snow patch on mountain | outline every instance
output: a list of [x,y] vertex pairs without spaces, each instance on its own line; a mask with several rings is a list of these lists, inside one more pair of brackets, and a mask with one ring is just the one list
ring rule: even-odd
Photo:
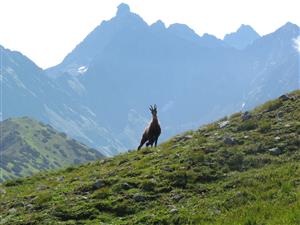
[[83,74],[87,72],[88,68],[89,67],[83,66],[82,66],[78,68],[78,72],[79,74]]

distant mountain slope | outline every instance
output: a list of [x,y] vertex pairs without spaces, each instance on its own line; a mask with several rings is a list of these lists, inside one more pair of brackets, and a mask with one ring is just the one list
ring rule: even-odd
[[[12,51],[0,46],[2,57],[2,73],[3,79],[0,80],[2,88],[1,97],[3,101],[1,105],[2,119],[4,120],[11,117],[17,117],[28,116],[52,125],[53,127],[66,133],[70,136],[88,145],[98,149],[102,154],[109,155],[115,154],[116,150],[124,146],[113,138],[108,130],[95,122],[94,114],[84,102],[80,102],[75,94],[69,92],[58,83],[46,76],[45,72],[27,57],[16,51]],[[79,92],[83,90],[77,84],[76,80],[66,81],[70,86],[75,88]]]
[[[30,115],[34,117],[40,116],[41,112],[41,105],[46,102],[50,105],[58,95],[62,97],[59,90],[57,90],[54,82],[45,76],[44,71],[28,58],[19,52],[10,50],[0,46],[2,61],[1,75],[2,77],[1,81],[2,91],[1,93],[3,101],[0,107],[3,114],[3,119],[10,117],[17,117],[26,115]],[[50,94],[51,98],[48,98]]]
[[224,40],[224,42],[233,47],[241,50],[246,48],[246,47],[250,45],[256,40],[260,38],[260,36],[251,26],[242,24],[236,32],[225,35]]
[[296,91],[269,102],[248,113],[236,113],[226,118],[174,137],[156,148],[145,148],[92,163],[50,173],[41,173],[30,178],[9,181],[0,186],[0,206],[2,222],[8,224],[46,223],[79,224],[217,224],[266,224],[271,225],[286,224],[299,225],[300,205],[300,166],[300,91]]
[[288,22],[274,32],[264,36],[254,42],[254,43],[244,50],[244,54],[248,62],[248,67],[245,67],[245,79],[249,82],[246,88],[246,93],[244,97],[247,108],[251,108],[268,100],[290,91],[295,90],[300,88],[300,52],[296,48],[295,39],[300,36],[300,28],[295,24]]
[[42,170],[59,168],[69,166],[67,165],[81,163],[97,159],[103,157],[99,152],[84,145],[72,139],[68,138],[65,133],[60,133],[53,129],[51,126],[38,122],[27,117],[21,117],[23,118],[8,119],[0,123],[1,136],[0,141],[1,160],[0,165],[1,172],[3,176],[0,180],[0,182],[15,177],[19,177],[31,175]]

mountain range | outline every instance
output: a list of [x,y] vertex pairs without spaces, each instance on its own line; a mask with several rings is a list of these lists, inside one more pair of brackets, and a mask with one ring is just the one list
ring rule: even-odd
[[55,128],[88,145],[98,149],[105,155],[113,155],[137,146],[141,135],[150,117],[148,106],[155,103],[158,105],[158,115],[163,131],[161,140],[165,140],[175,134],[198,126],[237,111],[248,110],[265,101],[300,87],[299,52],[295,46],[295,39],[300,35],[298,26],[289,22],[270,34],[263,36],[258,35],[252,27],[243,24],[236,32],[226,35],[223,41],[210,34],[198,35],[185,24],[173,24],[168,27],[160,20],[150,26],[138,15],[130,11],[129,5],[120,4],[115,17],[100,24],[56,66],[43,70],[22,54],[0,47],[3,54],[3,98],[2,119],[19,116],[29,116],[50,124]]

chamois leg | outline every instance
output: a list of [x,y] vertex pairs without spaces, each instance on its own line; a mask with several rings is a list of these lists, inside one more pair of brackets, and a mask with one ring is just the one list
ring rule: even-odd
[[157,145],[158,137],[157,139],[156,137],[155,144],[155,148]]
[[[143,136],[142,140],[141,141],[139,147],[138,145],[138,150],[140,150],[140,148],[144,145],[147,140],[148,139]],[[147,144],[146,143],[146,145],[147,145]]]
[[150,146],[153,147],[154,141],[155,140],[151,139],[147,141],[149,142],[146,143],[146,146]]

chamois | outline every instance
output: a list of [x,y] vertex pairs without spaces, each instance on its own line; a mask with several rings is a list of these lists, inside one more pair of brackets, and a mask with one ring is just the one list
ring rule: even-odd
[[153,108],[151,104],[149,109],[150,109],[152,116],[152,120],[149,125],[145,130],[142,137],[140,144],[138,147],[138,151],[146,142],[146,146],[150,146],[149,145],[152,147],[155,142],[155,147],[157,146],[157,142],[159,137],[161,133],[161,130],[159,122],[157,116],[157,108],[155,104]]

